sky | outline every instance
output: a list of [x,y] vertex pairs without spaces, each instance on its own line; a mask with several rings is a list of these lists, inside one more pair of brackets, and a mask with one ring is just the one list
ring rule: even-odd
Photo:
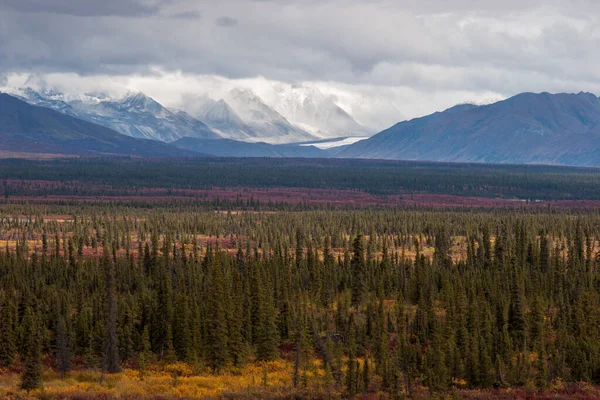
[[215,98],[231,88],[241,86],[251,88],[259,94],[275,84],[311,84],[332,97],[360,122],[379,130],[403,119],[421,116],[465,102],[486,103],[499,100],[521,92],[600,92],[600,1],[589,0],[218,0],[0,0],[0,87],[23,85],[35,87],[53,87],[68,92],[99,91],[122,93],[127,90],[144,92],[167,106],[185,108],[186,98],[207,94]]

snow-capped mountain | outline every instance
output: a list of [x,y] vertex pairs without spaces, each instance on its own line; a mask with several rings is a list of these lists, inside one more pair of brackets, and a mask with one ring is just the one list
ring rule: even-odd
[[201,96],[187,103],[187,107],[195,116],[207,124],[212,129],[223,137],[236,140],[249,141],[258,136],[252,127],[246,124],[242,119],[231,107],[225,100],[221,99],[217,101],[206,96]]
[[151,98],[141,93],[131,93],[120,99],[112,99],[104,95],[86,94],[75,96],[68,96],[55,91],[43,91],[37,92],[28,87],[15,93],[30,104],[50,108],[65,114],[82,119],[113,129],[122,134],[136,138],[151,139],[166,142],[172,142],[185,137],[192,137],[202,139],[216,139],[221,138],[201,121],[182,111],[169,110]]
[[278,84],[273,87],[272,95],[266,97],[268,103],[277,111],[295,125],[315,135],[323,138],[342,137],[364,137],[370,133],[368,129],[357,122],[345,111],[337,105],[333,96],[327,96],[319,90],[316,86],[303,84],[289,85]]
[[291,124],[287,119],[278,112],[269,106],[250,89],[243,89],[235,88],[228,92],[225,100],[248,126],[252,128],[252,132],[248,132],[249,136],[249,141],[263,141],[269,143],[288,143],[305,141],[318,139],[319,137]]
[[271,144],[282,144],[317,141],[326,139],[369,136],[370,131],[355,120],[346,111],[336,104],[335,97],[323,94],[317,87],[305,85],[286,85],[280,84],[261,92],[263,97],[246,88],[233,88],[217,99],[213,99],[204,94],[197,96],[184,95],[180,107],[185,110],[169,109],[142,93],[130,93],[117,99],[101,93],[66,94],[51,90],[18,89],[15,94],[31,104],[45,107],[113,129],[127,136],[172,142],[184,137],[203,139],[217,139],[222,138],[252,142],[263,142]]
[[268,105],[255,93],[251,89],[234,88],[229,91],[219,100],[213,99],[204,94],[195,97],[185,96],[182,107],[187,110],[193,115],[204,122],[212,129],[225,138],[250,142],[263,142],[271,144],[283,144],[316,140],[320,138],[294,125],[277,111]]

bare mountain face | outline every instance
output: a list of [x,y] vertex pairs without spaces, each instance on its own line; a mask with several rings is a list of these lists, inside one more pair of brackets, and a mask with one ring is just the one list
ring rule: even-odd
[[31,105],[15,97],[0,92],[0,151],[11,153],[38,153],[68,155],[122,155],[146,157],[166,157],[197,156],[202,155],[189,150],[177,148],[168,144],[152,140],[132,138],[105,127],[67,115],[46,107]]
[[368,139],[355,143],[338,153],[337,157],[405,160],[414,160],[527,164],[556,164],[582,166],[600,166],[600,99],[591,93],[567,94],[523,93],[503,101],[484,106],[460,105],[442,112],[400,123]]
[[191,137],[201,139],[216,139],[221,138],[201,121],[182,111],[167,109],[151,98],[141,93],[130,94],[122,99],[111,99],[102,95],[84,95],[72,97],[53,91],[46,91],[36,92],[28,87],[18,93],[19,97],[31,104],[53,109],[62,113],[104,126],[130,137],[156,140],[166,142],[172,142],[184,137]]

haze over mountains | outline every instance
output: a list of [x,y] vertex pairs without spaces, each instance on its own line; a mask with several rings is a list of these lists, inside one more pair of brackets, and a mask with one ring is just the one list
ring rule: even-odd
[[89,93],[69,95],[53,90],[36,91],[30,88],[17,88],[12,93],[31,104],[51,108],[63,113],[108,127],[128,136],[171,142],[186,137],[201,139],[217,139],[222,138],[253,142],[264,142],[274,144],[283,144],[353,136],[366,137],[374,133],[357,122],[330,98],[324,95],[315,87],[296,86],[288,92],[282,86],[272,92],[277,94],[269,97],[271,106],[250,89],[235,88],[227,92],[223,99],[213,99],[203,94],[185,101],[185,111],[166,108],[150,97],[142,93],[130,93],[123,97],[114,98],[102,93]]
[[[326,157],[437,161],[536,164],[556,164],[586,166],[600,166],[600,99],[591,93],[570,94],[524,93],[502,101],[487,105],[464,104],[427,116],[399,123],[370,138],[358,141],[366,131],[346,112],[314,88],[300,86],[275,92],[278,101],[269,100],[273,107],[250,90],[233,89],[222,99],[211,99],[206,96],[199,96],[191,100],[187,112],[167,108],[142,93],[131,94],[120,99],[112,99],[99,94],[68,96],[54,91],[36,92],[30,89],[20,90],[18,95],[28,103],[55,110],[64,115],[100,125],[130,137],[173,143],[178,149],[196,154],[241,157]],[[19,137],[11,130],[14,124],[0,127],[0,131],[11,133],[11,143],[20,149],[27,147],[17,143]],[[30,110],[21,107],[18,121],[27,121]],[[45,139],[45,147],[60,129],[50,123],[51,135]],[[31,118],[35,121],[40,111],[34,111]],[[1,109],[5,115],[8,109]]]

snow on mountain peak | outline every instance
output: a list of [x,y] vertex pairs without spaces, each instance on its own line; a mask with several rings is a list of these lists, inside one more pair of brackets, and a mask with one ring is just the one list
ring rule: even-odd
[[126,107],[130,107],[139,111],[153,113],[163,113],[164,115],[165,108],[160,104],[153,99],[147,96],[141,92],[131,93],[124,98],[120,103]]
[[316,135],[325,138],[355,136],[364,136],[368,134],[368,130],[353,119],[347,112],[337,105],[335,96],[324,94],[316,85],[300,83],[291,85],[281,84],[274,85],[272,91],[267,97],[267,102],[272,105],[275,110],[285,117],[295,125]]
[[30,88],[18,90],[20,96],[31,104],[53,109],[62,113],[107,127],[127,136],[170,142],[177,140],[183,137],[193,137],[203,139],[216,139],[220,137],[202,122],[185,113],[173,112],[164,107],[153,99],[140,92],[130,93],[119,99],[115,99],[103,93],[67,95],[51,89],[36,91]]

